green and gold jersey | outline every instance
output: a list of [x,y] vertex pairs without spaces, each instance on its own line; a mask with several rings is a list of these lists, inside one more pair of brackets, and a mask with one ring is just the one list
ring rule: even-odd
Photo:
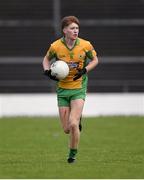
[[59,81],[58,83],[58,87],[66,89],[77,89],[82,87],[82,78],[80,78],[75,81],[73,81],[74,74],[75,75],[78,71],[78,69],[82,69],[85,65],[87,59],[93,59],[94,56],[96,56],[96,52],[90,42],[80,38],[77,38],[77,39],[73,48],[71,49],[68,48],[65,42],[65,38],[61,38],[52,43],[46,55],[50,60],[54,58],[56,58],[56,60],[61,60],[65,61],[68,65],[70,70],[69,75],[64,79]]

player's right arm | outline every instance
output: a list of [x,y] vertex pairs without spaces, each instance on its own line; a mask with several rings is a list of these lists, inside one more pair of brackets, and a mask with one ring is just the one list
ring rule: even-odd
[[50,68],[50,60],[48,56],[46,55],[43,60],[43,64],[42,62],[43,66],[44,71],[51,69]]
[[49,78],[53,80],[58,81],[58,79],[54,76],[51,75],[51,71],[50,66],[51,66],[50,61],[51,60],[50,56],[46,55],[43,60],[42,64],[43,64],[44,75],[48,76]]
[[53,44],[52,43],[46,54],[43,60],[43,66],[44,72],[46,70],[50,70],[50,63],[51,59],[55,58],[56,56],[56,52]]

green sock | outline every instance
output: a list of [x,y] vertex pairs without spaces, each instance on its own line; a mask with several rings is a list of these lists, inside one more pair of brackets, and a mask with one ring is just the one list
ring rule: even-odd
[[74,158],[75,157],[77,153],[77,149],[70,149],[69,156],[70,158]]

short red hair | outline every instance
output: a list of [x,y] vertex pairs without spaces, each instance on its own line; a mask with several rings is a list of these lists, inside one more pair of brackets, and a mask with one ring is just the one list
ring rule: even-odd
[[80,24],[79,19],[77,17],[73,16],[66,16],[62,19],[61,24],[61,28],[63,31],[64,27],[66,27],[72,23],[76,23],[79,27]]

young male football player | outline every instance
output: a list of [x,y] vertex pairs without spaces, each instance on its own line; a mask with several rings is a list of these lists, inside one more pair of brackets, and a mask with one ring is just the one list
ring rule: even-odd
[[[70,163],[74,162],[78,151],[78,146],[80,138],[81,122],[80,124],[84,104],[86,95],[87,87],[87,80],[88,82],[87,73],[95,68],[98,62],[97,54],[90,42],[85,40],[78,37],[79,33],[79,26],[80,24],[78,18],[74,16],[67,16],[62,19],[61,23],[61,27],[63,35],[63,37],[59,39],[52,43],[48,50],[48,51],[43,60],[43,64],[44,74],[50,78],[50,79],[58,81],[57,83],[57,97],[59,110],[59,114],[63,129],[66,134],[70,134],[69,153],[67,161]],[[64,79],[59,81],[56,77],[51,75],[50,62],[54,57],[57,60],[61,60],[65,61],[68,65],[70,70],[69,75]],[[90,59],[89,63],[87,63],[87,59]]]

